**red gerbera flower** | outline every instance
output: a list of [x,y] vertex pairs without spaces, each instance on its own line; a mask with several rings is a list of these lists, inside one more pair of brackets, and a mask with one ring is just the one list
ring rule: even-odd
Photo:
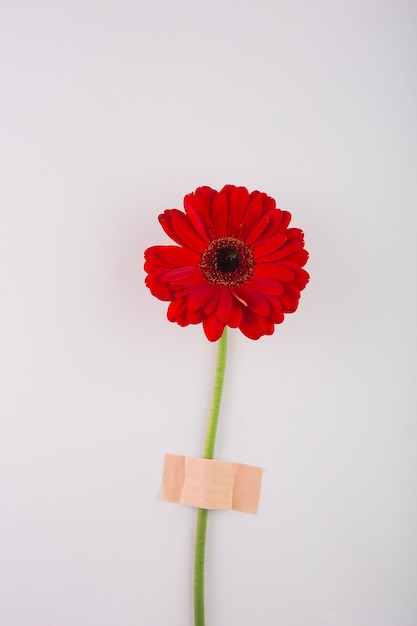
[[205,186],[184,197],[185,213],[176,209],[166,210],[158,217],[163,229],[178,246],[152,246],[145,251],[145,270],[148,274],[145,281],[152,294],[161,300],[170,301],[167,314],[169,320],[182,326],[201,323],[210,342],[218,340],[226,326],[239,329],[248,337],[255,340],[273,333],[275,324],[281,323],[286,313],[294,312],[297,308],[301,292],[309,280],[309,274],[302,268],[308,260],[308,254],[304,247],[303,231],[296,228],[288,228],[291,218],[290,213],[277,208],[274,199],[259,191],[248,192],[246,188],[227,185],[219,192]]

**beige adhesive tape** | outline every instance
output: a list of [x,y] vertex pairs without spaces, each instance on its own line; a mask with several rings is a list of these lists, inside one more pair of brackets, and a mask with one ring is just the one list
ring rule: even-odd
[[161,496],[163,500],[206,509],[217,509],[232,510],[255,514],[257,510],[259,501],[262,476],[262,468],[242,464],[176,455],[166,454],[165,458]]

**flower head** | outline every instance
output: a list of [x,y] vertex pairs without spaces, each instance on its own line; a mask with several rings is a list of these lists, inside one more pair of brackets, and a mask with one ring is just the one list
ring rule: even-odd
[[246,336],[254,340],[273,333],[275,325],[282,322],[285,314],[294,312],[297,308],[301,292],[309,280],[309,275],[303,268],[308,258],[302,231],[296,228],[288,228],[291,218],[290,213],[277,208],[274,199],[259,191],[248,192],[247,188],[227,185],[218,192],[205,185],[184,197],[184,212],[176,209],[165,210],[158,218],[167,235],[178,245],[152,246],[145,251],[145,270],[148,274],[145,281],[152,294],[161,300],[170,301],[166,317],[182,326],[201,323],[210,342],[219,339],[225,327],[239,328]]

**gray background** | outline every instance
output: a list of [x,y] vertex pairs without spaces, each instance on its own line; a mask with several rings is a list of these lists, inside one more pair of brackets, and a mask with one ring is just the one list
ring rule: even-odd
[[156,220],[159,211],[181,205],[184,194],[201,185],[241,184],[274,195],[280,207],[293,212],[293,225],[305,229],[311,278],[297,313],[276,329],[275,335],[253,342],[231,331],[227,378],[217,444],[217,458],[264,466],[265,474],[258,516],[214,511],[209,520],[207,579],[207,626],[274,624],[293,626],[411,626],[417,625],[416,480],[415,349],[416,189],[416,3],[403,0],[208,2],[117,0],[2,1],[0,10],[1,256],[0,537],[0,626],[192,626],[192,562],[195,510],[159,501],[163,453],[201,455],[215,360],[215,346],[206,340],[200,327],[180,328],[165,321],[166,304],[153,299],[143,285],[142,254],[147,246],[169,242]]

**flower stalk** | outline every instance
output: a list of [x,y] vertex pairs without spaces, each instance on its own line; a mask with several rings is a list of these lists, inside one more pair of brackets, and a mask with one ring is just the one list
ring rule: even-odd
[[[204,458],[209,460],[213,458],[224,379],[226,363],[227,347],[227,327],[225,327],[222,335],[218,341],[217,359],[212,398],[206,435],[204,451]],[[208,509],[198,509],[197,518],[194,569],[194,612],[195,626],[205,626],[204,589],[205,551]]]

